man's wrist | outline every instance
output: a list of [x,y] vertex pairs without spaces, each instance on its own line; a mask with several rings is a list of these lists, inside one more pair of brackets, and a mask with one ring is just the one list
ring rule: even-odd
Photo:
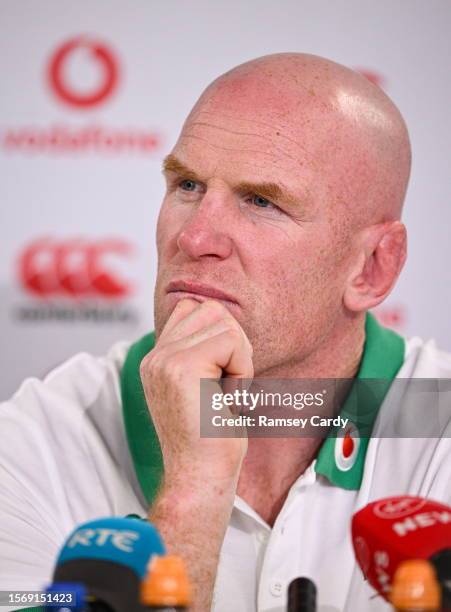
[[226,479],[211,481],[201,478],[193,480],[184,479],[179,477],[172,479],[166,475],[159,493],[150,512],[151,517],[155,512],[164,516],[180,516],[200,510],[214,512],[229,508],[233,505],[236,491],[238,478],[232,480]]

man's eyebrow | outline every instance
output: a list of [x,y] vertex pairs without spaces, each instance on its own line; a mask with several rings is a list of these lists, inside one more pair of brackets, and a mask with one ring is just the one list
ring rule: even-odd
[[257,183],[245,182],[241,182],[236,186],[236,190],[245,193],[252,193],[260,196],[272,202],[284,202],[291,205],[295,205],[299,204],[299,199],[285,189],[281,188],[278,184],[270,182]]
[[[274,203],[281,202],[285,203],[290,206],[299,206],[301,198],[296,196],[277,184],[272,182],[255,183],[246,181],[243,181],[234,186],[234,189],[242,193],[252,193],[260,196]],[[203,182],[202,178],[194,171],[188,167],[172,154],[170,154],[163,160],[163,172],[173,172],[187,179],[199,182]]]
[[163,172],[173,172],[187,179],[194,180],[192,181],[202,182],[200,177],[192,170],[184,164],[176,157],[172,154],[167,155],[163,162]]

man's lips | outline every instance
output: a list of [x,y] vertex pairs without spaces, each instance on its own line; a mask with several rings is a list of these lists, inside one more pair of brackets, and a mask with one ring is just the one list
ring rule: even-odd
[[220,290],[208,285],[200,283],[188,281],[171,281],[166,288],[166,293],[186,293],[206,298],[215,299],[231,303],[232,304],[238,305],[238,301],[232,296]]

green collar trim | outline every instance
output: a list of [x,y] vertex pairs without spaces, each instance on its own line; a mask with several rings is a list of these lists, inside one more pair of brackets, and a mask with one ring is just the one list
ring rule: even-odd
[[383,401],[392,383],[404,361],[405,353],[405,340],[396,333],[381,326],[371,314],[367,313],[365,325],[365,341],[363,354],[359,370],[355,381],[340,412],[341,417],[350,419],[344,434],[336,429],[331,432],[322,445],[315,464],[315,471],[324,476],[334,485],[349,490],[359,490],[362,481],[367,449],[376,418]]
[[124,423],[128,443],[135,469],[136,474],[144,496],[147,502],[151,504],[155,497],[161,483],[163,472],[163,462],[159,440],[149,413],[139,373],[140,364],[142,360],[155,345],[155,334],[151,332],[130,346],[121,373],[121,391]]
[[[372,428],[380,406],[392,382],[404,360],[405,344],[403,339],[393,332],[380,326],[371,314],[367,314],[365,329],[366,337],[363,356],[357,377],[359,384],[352,387],[340,414],[349,419],[359,433],[358,441],[352,433],[352,443],[335,432],[331,433],[322,446],[315,464],[316,472],[325,476],[334,485],[347,489],[359,489],[362,478],[366,452]],[[155,346],[155,336],[153,331],[133,344],[128,351],[121,373],[120,380],[124,423],[128,443],[139,484],[147,503],[151,504],[155,497],[161,484],[163,472],[163,461],[157,434],[149,414],[140,378],[139,367],[144,356]],[[378,379],[376,384],[367,385],[363,379]],[[355,447],[349,455],[349,445]],[[365,409],[363,414],[361,409],[363,404]]]

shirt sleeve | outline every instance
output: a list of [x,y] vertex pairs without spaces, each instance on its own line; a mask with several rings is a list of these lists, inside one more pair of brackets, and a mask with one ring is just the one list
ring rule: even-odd
[[[0,405],[0,591],[39,591],[45,589],[51,582],[56,559],[66,538],[77,525],[98,516],[109,516],[123,513],[123,508],[117,500],[130,499],[129,478],[123,467],[128,452],[122,431],[118,377],[123,346],[119,357],[97,358],[87,354],[79,354],[50,373],[44,381],[33,379],[26,380],[11,400]],[[18,609],[17,605],[10,608],[2,607],[3,612]]]
[[[1,435],[0,470],[0,590],[6,591],[17,590],[41,590],[49,584],[58,550],[70,526],[64,508],[64,498],[61,494],[61,484],[57,466],[50,450],[48,441],[40,423],[11,402],[0,406]],[[37,381],[33,385],[43,385]]]

